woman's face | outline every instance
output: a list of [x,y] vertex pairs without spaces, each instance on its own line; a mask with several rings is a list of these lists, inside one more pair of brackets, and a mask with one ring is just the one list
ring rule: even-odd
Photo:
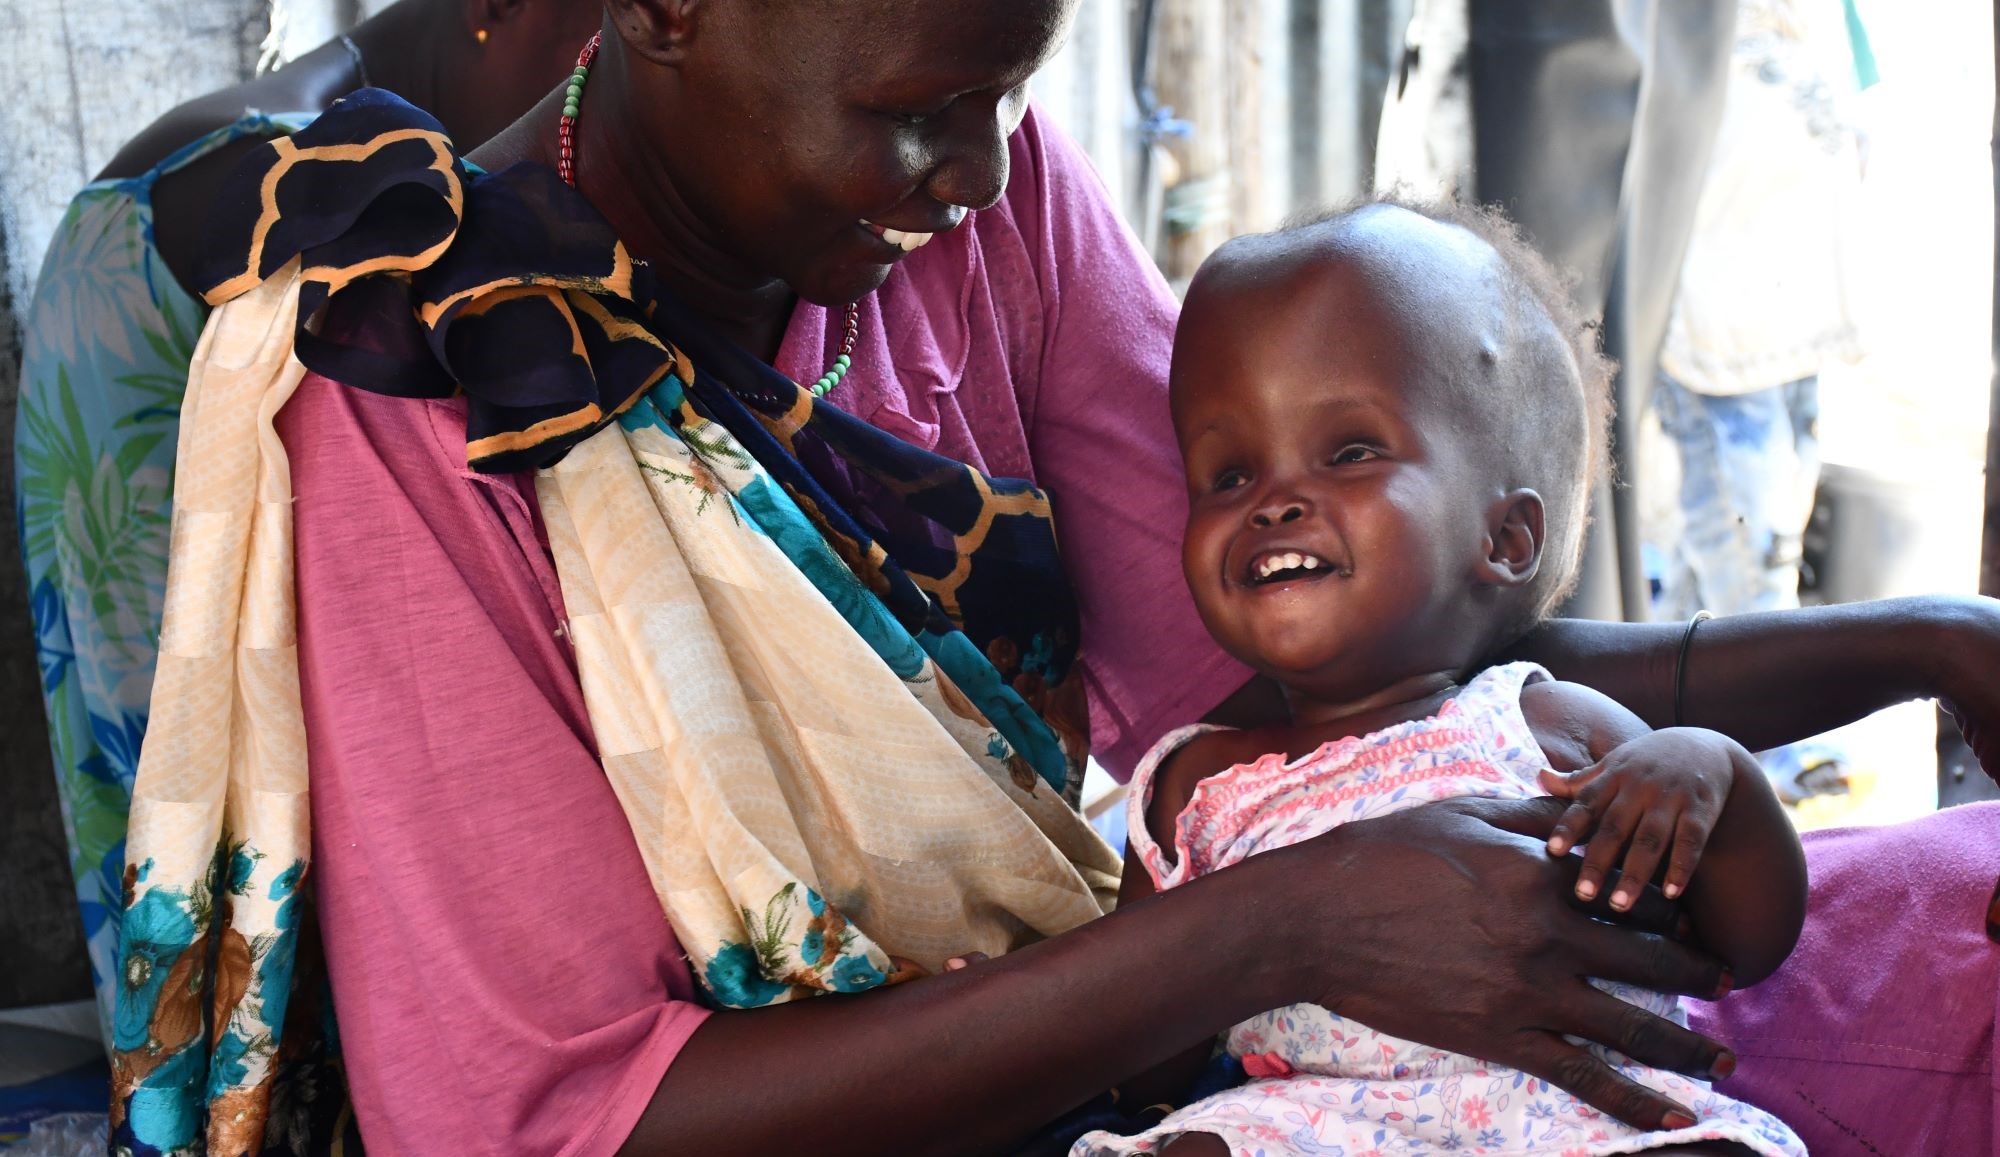
[[1025,114],[1028,78],[1058,49],[1075,8],[1072,0],[709,0],[691,8],[680,62],[655,74],[661,101],[652,109],[635,109],[698,235],[756,275],[784,281],[806,299],[829,306],[855,300],[879,286],[905,251],[894,235],[944,232],[958,225],[966,212],[998,201],[1009,179],[1007,139]]

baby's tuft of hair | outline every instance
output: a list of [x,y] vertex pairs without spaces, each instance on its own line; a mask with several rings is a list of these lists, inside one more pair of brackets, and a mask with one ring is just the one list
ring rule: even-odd
[[1545,531],[1541,563],[1522,613],[1503,625],[1496,646],[1512,643],[1554,613],[1576,587],[1595,486],[1609,478],[1614,363],[1602,353],[1598,323],[1577,308],[1566,280],[1497,208],[1413,197],[1400,190],[1367,197],[1295,218],[1282,225],[1274,237],[1335,225],[1377,206],[1398,208],[1437,223],[1461,228],[1488,246],[1499,258],[1502,282],[1496,289],[1507,320],[1507,344],[1516,354],[1497,394],[1468,390],[1468,397],[1526,481],[1544,497]]

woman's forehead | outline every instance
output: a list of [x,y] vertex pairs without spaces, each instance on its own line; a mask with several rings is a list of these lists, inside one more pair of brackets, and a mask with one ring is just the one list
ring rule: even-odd
[[1054,54],[1068,34],[1077,0],[778,0],[742,0],[754,5],[772,40],[800,61],[809,58],[822,68],[831,66],[861,85],[969,91],[1020,84]]

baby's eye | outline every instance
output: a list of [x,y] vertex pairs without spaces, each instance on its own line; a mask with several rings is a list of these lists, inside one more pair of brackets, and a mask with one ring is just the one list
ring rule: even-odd
[[1379,457],[1379,453],[1373,448],[1365,445],[1355,444],[1344,447],[1333,456],[1332,463],[1336,465],[1351,464],[1367,461]]
[[1220,471],[1212,480],[1211,489],[1217,493],[1239,487],[1245,483],[1247,479],[1242,471],[1233,468]]

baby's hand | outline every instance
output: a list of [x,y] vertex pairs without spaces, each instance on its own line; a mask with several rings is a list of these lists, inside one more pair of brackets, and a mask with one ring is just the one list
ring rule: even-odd
[[1653,879],[1663,856],[1670,856],[1661,889],[1668,898],[1677,898],[1687,887],[1731,790],[1740,758],[1752,758],[1733,741],[1712,731],[1676,727],[1648,734],[1619,746],[1596,764],[1572,773],[1541,771],[1541,783],[1552,795],[1574,801],[1559,820],[1547,844],[1552,855],[1562,855],[1579,843],[1588,843],[1575,890],[1580,900],[1594,899],[1622,851],[1621,879],[1609,902],[1614,910],[1629,911],[1644,884]]

